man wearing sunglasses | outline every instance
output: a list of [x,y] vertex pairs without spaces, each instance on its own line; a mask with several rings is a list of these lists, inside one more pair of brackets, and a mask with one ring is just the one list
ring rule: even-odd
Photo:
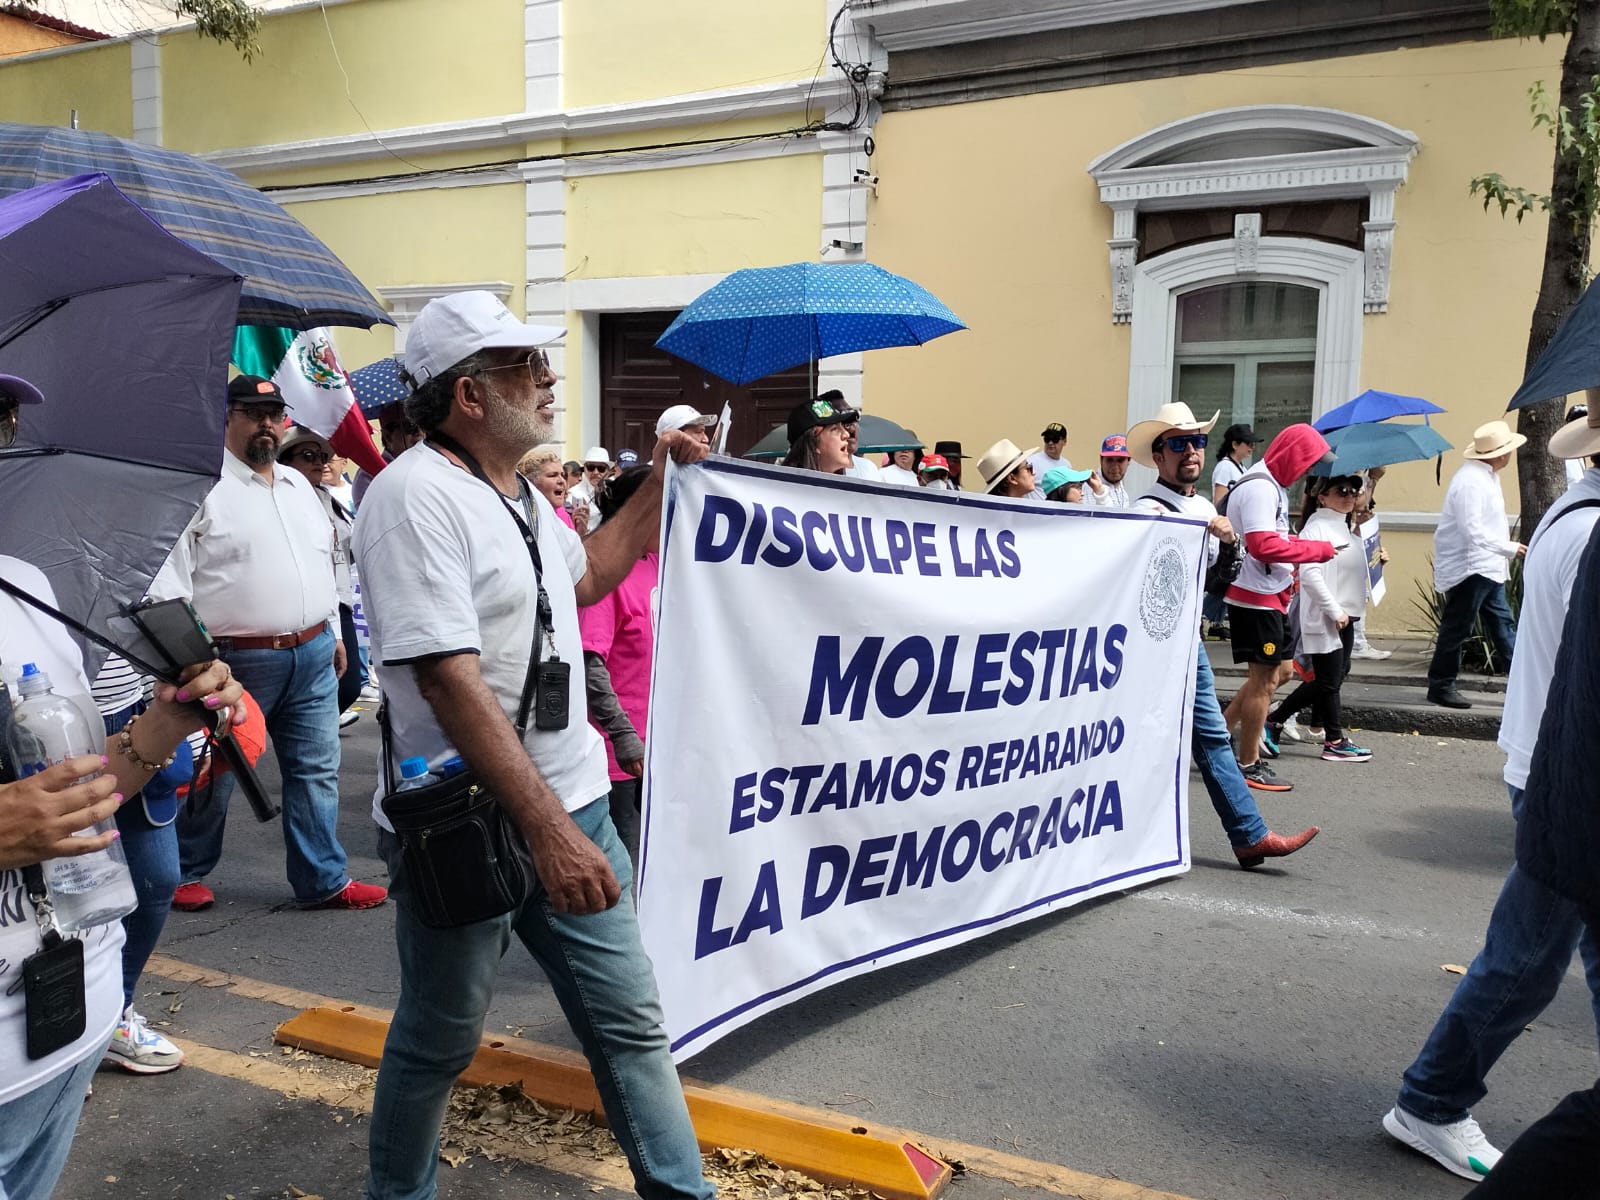
[[[362,910],[382,904],[386,889],[352,880],[337,832],[339,793],[338,681],[346,668],[329,521],[305,476],[276,461],[284,441],[285,403],[277,384],[258,376],[242,375],[228,383],[222,475],[179,540],[150,590],[152,599],[189,598],[235,675],[260,704],[281,770],[287,876],[298,905]],[[219,863],[233,776],[229,772],[216,781],[210,802],[177,817],[181,882],[172,904],[185,912],[211,907],[216,897],[203,880]]]
[[[1300,849],[1320,831],[1316,825],[1288,838],[1271,832],[1261,816],[1233,753],[1230,737],[1216,695],[1213,673],[1203,643],[1197,649],[1196,684],[1192,736],[1193,759],[1242,869],[1259,866],[1269,857],[1283,857]],[[1197,421],[1185,403],[1163,404],[1154,418],[1135,425],[1126,437],[1131,459],[1158,472],[1158,481],[1133,506],[1159,515],[1172,512],[1205,518],[1210,524],[1205,549],[1208,565],[1218,557],[1218,542],[1233,542],[1236,536],[1228,518],[1219,516],[1211,502],[1195,490],[1203,467],[1206,436],[1217,417],[1207,422]]]
[[[1283,677],[1279,668],[1292,659],[1292,633],[1285,618],[1295,582],[1294,563],[1325,563],[1333,558],[1338,547],[1326,541],[1310,541],[1289,536],[1287,488],[1305,476],[1315,463],[1333,457],[1326,441],[1310,424],[1289,425],[1272,440],[1262,458],[1235,482],[1227,502],[1228,517],[1243,542],[1245,554],[1239,575],[1226,594],[1234,663],[1247,663],[1248,675],[1224,713],[1229,727],[1239,729],[1238,754],[1241,771],[1250,787],[1270,791],[1291,790],[1260,757],[1272,696]],[[1275,743],[1267,745],[1269,752],[1276,754]]]

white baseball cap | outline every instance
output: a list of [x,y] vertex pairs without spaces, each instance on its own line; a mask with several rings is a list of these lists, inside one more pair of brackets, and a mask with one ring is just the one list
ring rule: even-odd
[[418,315],[406,337],[405,370],[419,386],[483,349],[537,347],[560,339],[566,333],[563,327],[525,324],[519,321],[494,294],[482,290],[454,293],[431,300]]
[[585,453],[582,463],[586,465],[592,463],[601,463],[612,466],[612,461],[608,452],[604,447],[596,446],[591,448]]
[[713,426],[719,419],[715,416],[702,414],[690,404],[678,404],[670,407],[661,414],[656,424],[655,431],[657,438],[669,430],[679,430],[692,426]]

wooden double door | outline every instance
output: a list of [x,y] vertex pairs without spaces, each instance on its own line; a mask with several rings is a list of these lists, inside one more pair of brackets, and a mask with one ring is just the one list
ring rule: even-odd
[[648,461],[655,442],[655,424],[662,411],[673,405],[686,402],[705,414],[719,415],[725,402],[731,403],[732,427],[726,451],[735,456],[744,454],[776,425],[783,423],[791,409],[810,397],[810,371],[806,365],[772,375],[745,386],[735,386],[686,361],[657,348],[655,342],[677,316],[676,312],[658,312],[602,314],[600,320],[601,442],[614,457],[622,449],[635,449],[642,461]]

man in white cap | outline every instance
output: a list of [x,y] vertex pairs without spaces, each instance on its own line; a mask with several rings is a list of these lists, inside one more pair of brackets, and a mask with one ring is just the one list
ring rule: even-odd
[[1526,546],[1510,538],[1505,503],[1498,476],[1527,438],[1511,431],[1505,420],[1496,420],[1479,427],[1463,455],[1468,461],[1456,472],[1448,488],[1434,536],[1434,587],[1446,596],[1428,674],[1427,700],[1449,708],[1466,709],[1472,706],[1456,687],[1462,649],[1480,616],[1495,648],[1498,663],[1508,669],[1513,659],[1516,632],[1504,592],[1509,562],[1525,552]]
[[[1229,731],[1216,696],[1213,672],[1202,641],[1197,648],[1195,700],[1192,731],[1192,758],[1241,867],[1250,870],[1271,857],[1283,857],[1298,851],[1319,833],[1317,825],[1287,837],[1269,831],[1233,754]],[[1221,544],[1238,541],[1228,518],[1217,515],[1214,505],[1194,488],[1204,466],[1204,441],[1217,416],[1206,422],[1198,421],[1185,403],[1164,404],[1153,418],[1137,424],[1127,434],[1127,448],[1132,460],[1157,471],[1158,481],[1131,507],[1159,514],[1173,512],[1205,519],[1209,524],[1205,547],[1208,566],[1217,560]]]
[[[1600,1029],[1600,936],[1585,927],[1579,907],[1513,864],[1492,911],[1483,947],[1458,985],[1416,1059],[1404,1073],[1396,1104],[1382,1120],[1390,1135],[1464,1178],[1475,1179],[1494,1167],[1500,1155],[1471,1115],[1471,1108],[1487,1094],[1486,1076],[1514,1039],[1540,1015],[1555,996],[1577,949],[1585,966],[1596,1023]],[[1587,468],[1544,516],[1528,545],[1517,652],[1512,661],[1498,746],[1507,754],[1503,776],[1519,822],[1575,578],[1600,514],[1600,406],[1590,405],[1595,416],[1568,423],[1550,438],[1550,455]]]
[[670,430],[682,430],[702,443],[709,450],[711,445],[710,432],[719,419],[715,416],[703,414],[689,404],[678,404],[670,407],[661,414],[656,424],[655,433],[658,438]]
[[369,1141],[369,1200],[435,1195],[439,1130],[454,1080],[477,1051],[500,960],[514,937],[540,961],[587,1054],[606,1115],[644,1196],[713,1200],[664,1030],[656,985],[630,897],[631,865],[610,819],[605,746],[588,721],[583,687],[561,682],[561,671],[539,669],[539,718],[521,739],[507,714],[518,710],[533,651],[544,664],[584,662],[576,608],[602,599],[625,577],[659,527],[665,461],[698,462],[706,450],[688,434],[671,430],[656,442],[652,474],[598,534],[581,541],[515,470],[525,452],[552,437],[553,373],[541,347],[562,336],[562,329],[522,324],[488,292],[462,292],[435,299],[420,312],[407,339],[406,368],[418,385],[406,408],[426,437],[374,479],[357,522],[355,549],[368,605],[373,657],[382,666],[389,725],[383,776],[395,777],[400,759],[421,755],[434,769],[459,754],[526,839],[537,880],[521,906],[501,916],[443,929],[423,924],[378,790],[373,809],[395,890],[401,989],[378,1073]]
[[1014,499],[1031,497],[1036,491],[1035,473],[1027,455],[1008,439],[1000,439],[978,458],[977,465],[986,493]]
[[581,505],[586,506],[589,514],[587,529],[579,532],[592,533],[599,528],[603,518],[600,512],[599,497],[614,466],[609,453],[604,446],[595,446],[586,451],[581,463],[584,478],[569,489],[569,509]]

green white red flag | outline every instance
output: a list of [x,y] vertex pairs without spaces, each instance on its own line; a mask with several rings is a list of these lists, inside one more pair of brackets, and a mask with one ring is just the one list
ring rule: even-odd
[[328,329],[322,328],[302,332],[277,326],[237,326],[232,360],[241,372],[271,379],[283,393],[290,420],[327,438],[335,451],[375,476],[385,463],[372,438],[368,422],[359,409],[347,375],[339,361]]

